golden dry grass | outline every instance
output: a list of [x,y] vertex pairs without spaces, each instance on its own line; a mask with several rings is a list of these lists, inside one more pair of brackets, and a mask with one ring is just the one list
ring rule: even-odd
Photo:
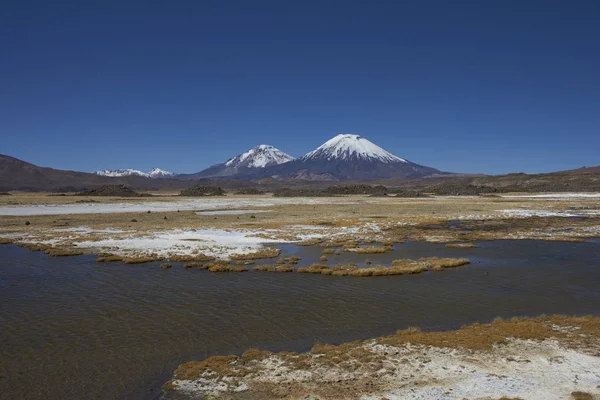
[[131,257],[129,258],[124,258],[122,261],[126,264],[137,264],[153,262],[161,260],[159,258],[151,257]]
[[274,258],[279,256],[281,252],[279,249],[273,248],[266,248],[255,251],[251,253],[241,254],[231,256],[231,260],[254,260],[263,259]]
[[345,247],[344,250],[347,251],[354,252],[358,254],[379,254],[393,251],[393,247],[390,245],[383,245],[381,246],[369,246],[355,247],[349,248]]
[[399,331],[395,334],[381,339],[380,343],[398,346],[408,343],[420,344],[437,347],[464,348],[475,350],[491,350],[495,344],[505,344],[507,338],[541,340],[553,337],[565,338],[567,333],[551,328],[555,326],[571,326],[578,327],[578,333],[596,337],[600,337],[600,317],[591,316],[577,317],[571,317],[558,315],[549,317],[543,316],[535,318],[514,318],[505,320],[498,318],[487,324],[476,323],[464,326],[457,330],[436,332],[423,332],[417,328],[410,328]]
[[328,258],[327,257],[323,255],[324,256],[322,256],[318,259],[322,262],[324,262],[328,261]]
[[296,270],[300,273],[314,273],[321,274],[323,270],[327,270],[330,268],[326,266],[321,264],[316,264],[316,263],[306,267],[301,267]]
[[162,263],[161,262],[160,267],[164,269],[168,269],[172,267],[173,266],[169,263]]
[[12,244],[13,242],[13,240],[8,238],[0,238],[0,244]]
[[273,265],[275,266],[267,265],[260,265],[258,266],[254,266],[253,269],[254,271],[269,272],[294,272],[295,268],[285,265]]
[[431,257],[427,258],[422,258],[418,260],[434,271],[440,271],[444,269],[457,267],[465,265],[470,264],[470,260],[465,258],[446,258]]
[[192,261],[193,262],[188,262],[184,264],[184,268],[185,268],[202,267],[204,264],[202,262]]
[[101,255],[97,257],[95,261],[98,262],[113,262],[122,261],[123,259],[123,257],[121,256],[109,254],[105,254],[107,255]]
[[477,248],[478,246],[472,243],[450,243],[446,244],[447,249],[448,248],[459,248],[463,249],[470,248]]
[[322,238],[310,238],[312,239],[307,239],[299,242],[295,242],[296,246],[312,246],[320,244],[324,241],[323,240]]
[[206,261],[210,261],[215,260],[215,256],[210,256],[200,253],[196,254],[188,255],[175,255],[170,257],[170,260],[176,262],[191,262]]
[[55,257],[77,256],[80,255],[85,254],[81,251],[65,249],[61,249],[51,248],[53,249],[49,249],[45,250],[45,253],[50,256]]
[[230,265],[216,264],[206,268],[211,272],[244,272],[248,271],[248,268],[244,266]]
[[586,392],[576,391],[571,393],[571,398],[574,400],[594,400],[594,396],[590,393]]
[[335,253],[335,249],[331,248],[326,248],[323,250],[323,254],[326,255],[334,254]]

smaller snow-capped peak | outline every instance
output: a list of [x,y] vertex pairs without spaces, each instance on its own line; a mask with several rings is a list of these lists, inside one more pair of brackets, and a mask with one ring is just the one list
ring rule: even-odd
[[237,156],[232,158],[225,162],[225,166],[234,168],[240,166],[250,168],[263,168],[269,166],[281,164],[295,159],[293,157],[287,154],[270,145],[261,144]]
[[156,178],[171,177],[175,175],[175,173],[157,168],[153,168],[152,170],[147,173],[147,176],[151,178]]
[[321,146],[302,157],[303,160],[320,159],[325,159],[329,160],[336,159],[349,160],[353,159],[374,160],[386,163],[394,163],[399,162],[408,163],[406,160],[396,156],[366,139],[356,134],[339,134],[326,142]]
[[124,169],[108,170],[104,170],[94,171],[93,173],[97,175],[112,177],[137,176],[152,178],[162,178],[174,176],[175,174],[171,172],[163,170],[159,168],[153,168],[150,172],[146,173],[142,171],[133,169]]
[[97,175],[112,177],[134,176],[147,176],[147,174],[139,170],[129,169],[117,169],[115,170],[106,170],[94,171],[93,173]]

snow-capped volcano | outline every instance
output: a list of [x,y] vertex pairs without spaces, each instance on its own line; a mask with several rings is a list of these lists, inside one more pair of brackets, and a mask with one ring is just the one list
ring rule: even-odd
[[295,159],[291,156],[272,146],[263,144],[253,148],[248,151],[226,161],[225,164],[228,167],[232,167],[241,166],[249,168],[263,168],[268,166],[281,164]]
[[281,151],[273,146],[262,144],[232,158],[223,163],[214,165],[198,173],[185,176],[188,177],[223,177],[237,175],[246,175],[255,173],[265,168],[286,163],[295,159],[293,157]]
[[357,180],[395,178],[418,178],[439,173],[436,169],[419,165],[397,156],[376,145],[365,138],[354,134],[339,134],[299,159],[280,165],[267,168],[262,172],[264,176],[273,176],[281,179],[326,180]]
[[146,173],[139,170],[131,169],[104,170],[102,170],[93,172],[94,174],[103,176],[114,177],[134,176],[138,176],[150,178],[166,178],[176,176],[173,172],[166,171],[159,168],[154,168]]
[[334,160],[332,159],[351,160],[376,160],[385,163],[393,163],[398,162],[407,163],[407,161],[390,153],[366,139],[358,135],[352,134],[339,134],[326,142],[321,146],[302,157],[302,160],[321,159]]

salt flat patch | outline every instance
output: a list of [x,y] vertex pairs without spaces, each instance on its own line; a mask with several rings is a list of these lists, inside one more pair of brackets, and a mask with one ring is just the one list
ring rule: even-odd
[[280,243],[285,241],[255,236],[264,233],[259,231],[230,231],[214,229],[205,229],[192,231],[178,230],[152,233],[146,236],[138,237],[132,236],[121,238],[112,238],[96,241],[80,241],[73,243],[79,248],[102,250],[121,255],[133,255],[137,256],[155,254],[162,257],[167,257],[175,255],[191,255],[201,253],[223,259],[235,254],[243,254],[262,248],[265,243]]
[[210,211],[206,210],[198,211],[195,213],[198,215],[239,215],[253,213],[263,213],[272,212],[272,210],[250,209],[246,209],[244,210],[220,210]]
[[[539,400],[559,400],[571,398],[570,394],[575,391],[596,393],[600,375],[600,358],[577,351],[561,348],[554,340],[538,341],[513,340],[506,346],[497,348],[491,353],[482,353],[474,355],[454,350],[439,348],[423,348],[423,354],[430,362],[419,365],[417,360],[406,368],[422,378],[419,385],[404,384],[401,373],[390,380],[391,386],[398,387],[377,395],[364,395],[360,399],[369,400],[378,400],[383,397],[391,400],[418,399],[426,400],[449,399],[496,399],[503,396]],[[382,346],[380,350],[386,350],[387,346]]]
[[598,215],[600,215],[600,210],[544,210],[522,209],[506,209],[502,210],[498,210],[498,212],[504,213],[510,216],[515,217],[583,217]]
[[102,233],[113,233],[116,234],[123,233],[127,232],[123,230],[109,228],[103,229],[94,229],[87,227],[73,227],[69,228],[61,228],[48,230],[47,232],[70,232],[79,234]]
[[245,199],[230,197],[221,197],[219,198],[211,198],[185,199],[177,201],[167,201],[163,202],[151,201],[143,201],[132,203],[109,203],[105,204],[99,203],[70,204],[52,205],[36,205],[0,206],[0,215],[22,216],[35,215],[93,214],[137,212],[165,212],[183,210],[238,209],[245,207],[270,207],[281,205],[307,204],[311,205],[335,203],[340,204],[355,204],[355,201],[333,201],[329,199],[289,198],[269,198]]
[[500,195],[500,197],[505,198],[579,198],[600,198],[600,193],[552,193],[550,194],[546,194],[524,195]]

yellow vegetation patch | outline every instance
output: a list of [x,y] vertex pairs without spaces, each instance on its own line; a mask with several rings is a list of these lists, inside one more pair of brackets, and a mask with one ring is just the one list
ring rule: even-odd
[[106,255],[100,255],[100,256],[96,258],[96,262],[113,262],[122,261],[123,259],[123,257],[121,256],[108,254]]
[[494,344],[506,344],[506,339],[511,337],[525,340],[530,339],[541,340],[553,337],[564,337],[568,335],[564,331],[553,329],[554,326],[572,326],[579,327],[578,334],[592,335],[600,338],[600,317],[589,316],[579,317],[560,316],[529,318],[514,318],[506,320],[498,318],[488,324],[480,324],[476,323],[462,327],[458,330],[437,332],[422,332],[417,327],[399,331],[395,334],[381,339],[380,343],[398,346],[409,343],[428,345],[438,347],[463,348],[475,350],[491,350]]
[[390,245],[384,245],[380,246],[368,246],[348,248],[344,248],[345,251],[356,252],[354,253],[363,254],[379,254],[393,251],[393,247]]
[[312,239],[308,239],[298,242],[294,243],[298,246],[312,246],[317,245],[323,242],[323,239],[321,238],[310,238]]
[[302,267],[298,268],[298,272],[303,273],[314,273],[321,274],[323,270],[327,270],[330,268],[326,266],[321,264],[313,264],[311,265],[306,267]]
[[172,267],[172,265],[168,263],[162,263],[161,262],[160,267],[164,269],[168,269]]
[[274,258],[279,256],[281,252],[279,249],[271,248],[264,248],[266,249],[261,249],[251,253],[235,255],[231,256],[231,260],[254,260],[261,259]]
[[126,264],[138,264],[159,261],[160,259],[153,257],[140,257],[134,258],[136,257],[132,257],[130,258],[124,258],[122,261]]
[[254,266],[253,269],[254,271],[271,272],[294,272],[295,268],[285,265],[277,265],[273,266],[269,265],[260,265],[258,266]]
[[446,258],[430,257],[428,258],[423,258],[419,259],[419,262],[423,263],[429,268],[435,271],[440,271],[447,268],[452,268],[461,266],[469,264],[471,260],[464,258]]
[[462,249],[469,248],[477,248],[478,246],[472,243],[450,243],[446,244],[447,249],[448,248],[464,248]]
[[76,256],[84,254],[82,251],[73,250],[61,249],[57,249],[51,248],[53,249],[49,249],[45,250],[45,253],[50,256],[55,257]]
[[206,261],[210,261],[215,260],[215,257],[199,253],[200,254],[186,255],[175,255],[170,257],[170,260],[176,262],[183,262]]
[[216,264],[206,268],[211,272],[244,272],[248,271],[248,268],[244,266],[230,265]]

